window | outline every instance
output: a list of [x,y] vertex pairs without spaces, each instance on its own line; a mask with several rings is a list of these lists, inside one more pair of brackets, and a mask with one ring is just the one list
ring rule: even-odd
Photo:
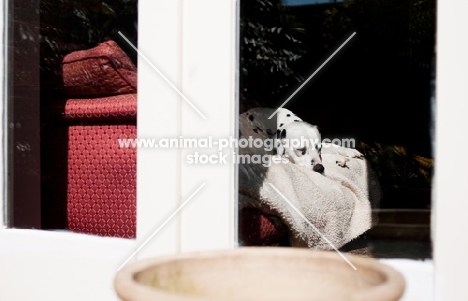
[[136,54],[127,43],[120,38],[118,31],[124,32],[133,43],[137,43],[137,1],[94,2],[64,1],[9,1],[7,78],[8,166],[8,174],[6,222],[10,228],[67,229],[83,233],[130,238],[135,238],[135,189],[136,181],[135,150],[118,149],[114,136],[134,135],[136,130]]
[[[325,162],[325,175],[334,180],[335,172],[350,179],[359,174],[363,179],[352,182],[366,181],[362,188],[378,222],[369,231],[364,227],[346,240],[334,239],[346,251],[386,258],[431,258],[430,227],[431,197],[433,170],[433,113],[434,107],[436,1],[416,1],[272,1],[241,1],[240,111],[253,119],[251,123],[258,127],[252,108],[259,107],[276,108],[281,105],[308,123],[318,126],[323,141],[327,140],[344,147],[359,149],[370,165],[364,166],[362,159],[353,158],[354,153],[322,148],[322,157],[313,158],[312,150],[301,148],[302,155]],[[239,235],[245,245],[300,245],[295,239],[302,235],[310,235],[311,239],[300,242],[310,246],[318,243],[314,230],[307,234],[301,230],[302,224],[291,223],[288,208],[282,208],[284,199],[267,193],[270,189],[263,184],[264,201],[252,201],[252,175],[242,171],[241,163],[240,194],[246,194],[248,198],[239,214],[241,227]],[[312,177],[292,187],[296,190],[306,191],[303,203],[298,195],[291,194],[291,201],[308,210],[312,223],[321,223],[324,227],[319,228],[326,237],[327,229],[345,228],[343,236],[352,229],[342,202],[360,202],[361,198],[352,192],[355,197],[348,201],[343,194],[332,199],[322,192],[327,188],[319,185],[321,178]],[[281,173],[282,169],[270,168],[266,173],[266,180],[276,172]],[[299,177],[299,172],[285,167],[291,179]],[[333,201],[340,214],[332,215]],[[265,223],[275,230],[265,234]],[[338,160],[348,160],[336,169]],[[264,136],[274,139],[275,135],[268,135],[263,128]],[[277,186],[290,180],[276,181]],[[321,205],[329,208],[319,213]],[[296,157],[286,151],[285,156]],[[279,129],[283,125],[278,117]],[[327,222],[321,220],[325,214]]]
[[[74,295],[67,295],[67,300],[116,299],[110,284],[117,267],[174,210],[184,197],[191,194],[199,183],[193,179],[215,183],[213,190],[206,190],[193,200],[191,211],[170,223],[138,254],[139,258],[165,253],[215,247],[229,247],[232,243],[234,219],[233,206],[235,197],[234,172],[226,166],[217,166],[218,170],[201,168],[200,173],[180,167],[174,169],[182,154],[175,153],[154,157],[154,150],[140,149],[137,157],[148,166],[138,171],[138,230],[136,244],[130,240],[30,230],[0,229],[0,289],[2,296],[10,300],[35,300],[39,299],[60,300],[72,290]],[[139,0],[139,48],[146,55],[176,83],[192,81],[193,90],[215,88],[201,102],[204,115],[214,120],[206,124],[198,124],[195,113],[169,89],[153,89],[159,80],[150,67],[139,62],[139,93],[148,92],[141,100],[138,121],[139,132],[142,137],[151,136],[165,127],[167,135],[175,133],[181,128],[187,130],[197,126],[202,131],[210,133],[213,128],[234,135],[233,125],[237,116],[234,99],[235,47],[235,3],[218,1],[155,1]],[[466,178],[462,170],[467,170],[466,162],[462,160],[466,143],[456,135],[460,128],[466,128],[466,92],[464,88],[466,63],[463,55],[468,52],[467,45],[460,38],[460,28],[467,27],[463,13],[468,8],[461,2],[454,3],[440,0],[438,4],[437,95],[437,167],[434,217],[434,262],[437,267],[435,286],[437,290],[437,300],[456,300],[463,298],[464,278],[454,269],[463,265],[464,241],[459,234],[466,226]],[[202,66],[202,71],[211,74],[206,77],[193,71],[189,66]],[[218,87],[210,80],[213,73],[223,85]],[[213,33],[217,40],[204,35],[203,30]],[[229,101],[219,102],[219,95],[227,95]],[[188,41],[198,51],[189,56],[193,49],[187,46]],[[197,34],[202,39],[206,43],[198,43]],[[209,58],[214,54],[218,59],[213,61]],[[85,289],[77,289],[78,282]],[[2,139],[3,155],[6,149]],[[205,49],[218,49],[214,53]],[[220,183],[229,183],[224,186],[216,186]],[[161,80],[160,87],[167,87]],[[195,208],[195,202],[203,206]],[[165,57],[162,62],[156,57]],[[5,180],[5,169],[1,177]],[[217,214],[206,214],[208,210]],[[452,146],[456,140],[458,147]]]

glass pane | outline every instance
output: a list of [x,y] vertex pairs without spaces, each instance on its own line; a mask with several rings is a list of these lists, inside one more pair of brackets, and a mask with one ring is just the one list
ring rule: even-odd
[[10,228],[63,229],[106,236],[135,237],[136,149],[119,149],[117,139],[134,137],[136,133],[136,72],[137,58],[134,50],[118,33],[123,33],[132,43],[137,44],[137,0],[101,1],[90,0],[81,1],[49,0],[45,1],[11,0],[8,4],[8,48],[7,59],[8,101],[8,180],[7,223]]
[[250,137],[272,142],[259,147],[240,148],[240,153],[248,156],[239,164],[239,244],[244,245],[263,245],[305,246],[321,249],[337,249],[375,257],[427,258],[432,256],[430,237],[430,220],[433,165],[433,139],[435,20],[435,0],[376,1],[370,0],[333,1],[305,0],[254,0],[241,2],[240,24],[240,139]]

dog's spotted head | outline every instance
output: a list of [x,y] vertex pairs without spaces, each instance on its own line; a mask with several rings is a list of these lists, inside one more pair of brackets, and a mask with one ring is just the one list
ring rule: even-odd
[[315,172],[324,173],[324,166],[322,165],[321,150],[322,146],[320,133],[317,127],[302,121],[293,122],[277,130],[277,139],[279,140],[278,151],[280,155],[287,155],[290,161],[299,165],[312,168]]

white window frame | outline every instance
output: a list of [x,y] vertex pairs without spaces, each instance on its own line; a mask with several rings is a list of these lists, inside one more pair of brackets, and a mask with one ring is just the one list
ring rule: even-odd
[[[166,77],[180,89],[187,99],[207,117],[206,121],[160,77],[151,66],[140,60],[139,73],[138,136],[142,138],[177,138],[181,136],[188,138],[226,137],[235,136],[236,92],[235,68],[236,22],[236,1],[199,0],[195,1],[168,1],[140,2],[139,20],[152,20],[152,26],[140,26],[138,48]],[[207,184],[181,212],[179,216],[169,223],[139,253],[140,257],[184,251],[230,248],[234,246],[235,169],[233,165],[186,165],[187,151],[163,149],[140,149],[138,153],[138,172],[137,241],[142,242],[156,230],[159,222],[164,220],[203,183]],[[202,32],[210,32],[203,36]]]
[[468,42],[463,33],[468,27],[468,19],[464,14],[468,9],[468,2],[461,0],[438,0],[437,45],[436,119],[436,138],[435,183],[433,191],[432,236],[434,253],[433,257],[435,272],[435,300],[468,300],[468,289],[464,276],[468,266],[468,262],[464,260],[468,246],[468,239],[465,232],[468,227],[468,219],[466,215],[468,211],[468,162],[462,159],[465,155],[468,143],[463,130],[468,128],[468,60],[466,55],[468,51]]
[[[235,247],[235,170],[229,165],[207,166],[189,166],[183,163],[186,153],[180,150],[158,150],[138,149],[137,240],[131,240],[35,230],[0,229],[0,300],[116,300],[112,285],[112,278],[117,268],[202,182],[207,183],[187,206],[139,252],[137,258],[195,250],[229,248]],[[236,0],[139,0],[139,49],[209,118],[205,121],[165,84],[142,59],[139,64],[139,99],[138,130],[140,138],[148,138],[160,135],[196,135],[230,136],[236,133],[235,125],[237,110],[235,102],[236,46]],[[432,225],[434,252],[434,300],[468,300],[468,287],[463,276],[468,265],[464,259],[468,239],[462,239],[468,226],[468,180],[468,163],[464,158],[468,143],[457,134],[468,128],[467,108],[468,58],[468,44],[463,39],[463,29],[468,28],[468,19],[463,15],[468,9],[468,3],[463,0],[438,0],[438,18],[436,134],[436,171]],[[2,171],[0,175],[0,195],[5,198],[5,138],[1,131]],[[5,125],[4,72],[1,76],[3,101],[0,106],[0,122]],[[3,225],[3,207],[0,205],[0,225]],[[3,24],[5,2],[0,15]],[[2,56],[0,62],[2,71],[5,64]],[[210,32],[213,36],[205,36],[203,32]]]

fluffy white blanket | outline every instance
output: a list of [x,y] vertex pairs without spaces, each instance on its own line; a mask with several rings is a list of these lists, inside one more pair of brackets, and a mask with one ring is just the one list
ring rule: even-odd
[[[290,241],[293,246],[330,250],[334,247],[339,248],[371,228],[373,223],[372,208],[378,206],[381,195],[379,183],[365,158],[347,158],[348,148],[323,147],[322,152],[322,162],[326,171],[322,174],[313,171],[309,168],[290,163],[284,163],[272,164],[268,167],[261,164],[249,163],[239,163],[239,199],[240,209],[246,207],[255,207],[268,214],[275,214],[288,226],[290,234]],[[258,154],[258,150],[242,149],[243,154]],[[336,161],[348,160],[345,167],[338,166]],[[242,120],[248,116],[241,116],[241,125],[247,123]]]

